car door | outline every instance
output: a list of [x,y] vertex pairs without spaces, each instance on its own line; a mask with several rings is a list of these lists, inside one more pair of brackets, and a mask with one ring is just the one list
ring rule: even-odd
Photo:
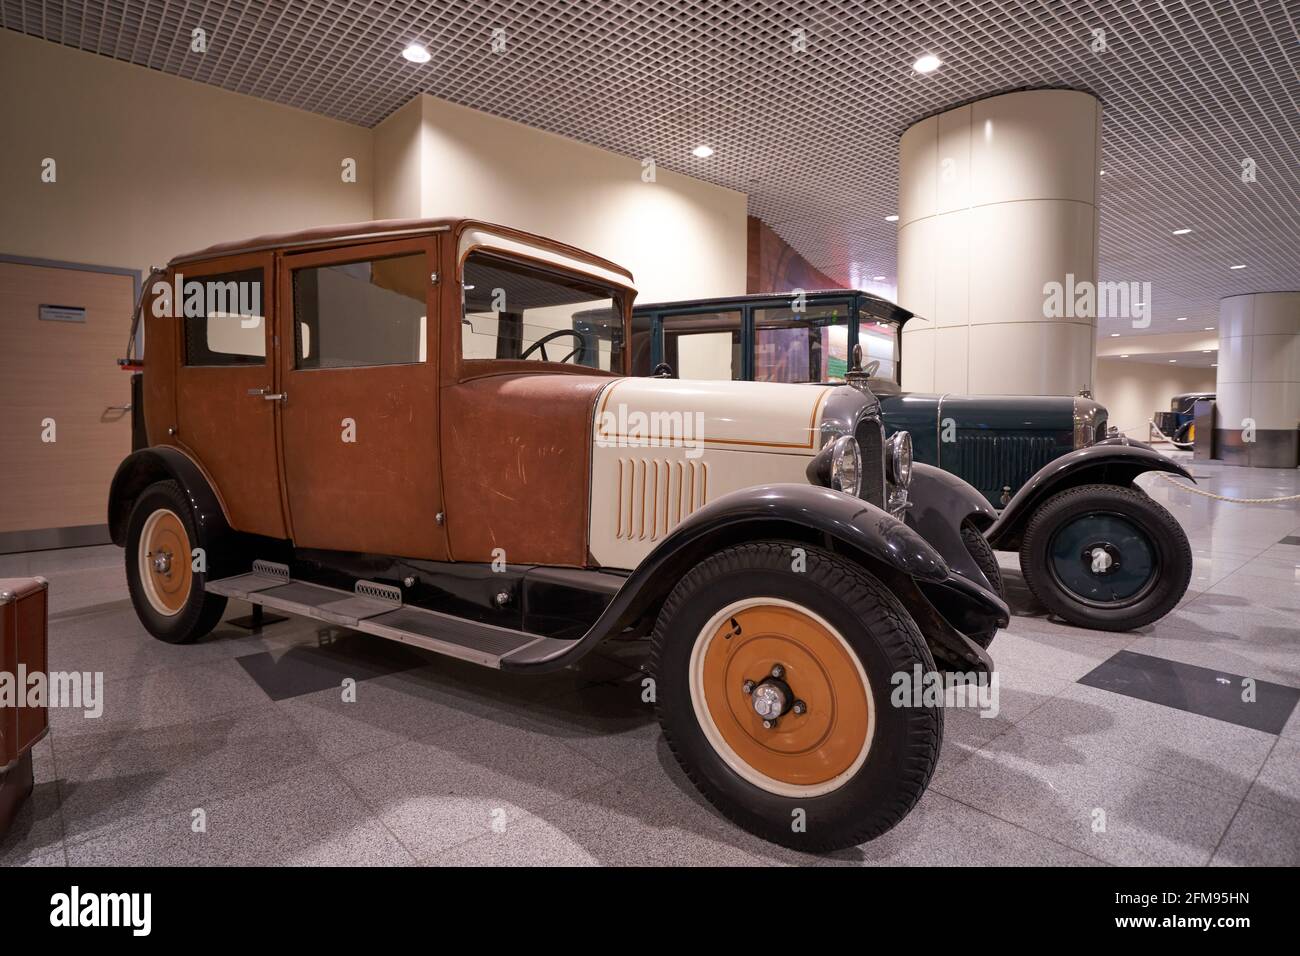
[[162,320],[177,323],[177,342],[175,427],[173,433],[154,436],[156,442],[175,445],[190,454],[212,478],[233,529],[280,539],[286,536],[277,464],[275,403],[265,398],[275,392],[276,351],[272,289],[273,259],[271,253],[257,253],[180,265],[169,278],[171,288],[181,292],[169,296],[170,316]]
[[433,559],[446,558],[446,537],[438,518],[442,510],[437,381],[439,330],[433,274],[437,271],[437,236],[283,255],[279,269],[281,320],[280,428],[285,503],[295,547]]

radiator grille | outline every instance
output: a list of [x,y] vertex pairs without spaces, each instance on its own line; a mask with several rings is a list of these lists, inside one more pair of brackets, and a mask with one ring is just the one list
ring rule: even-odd
[[941,465],[945,470],[959,475],[983,493],[996,495],[1004,487],[1010,487],[1013,492],[1021,487],[1034,473],[1057,456],[1057,441],[1052,436],[1007,436],[959,435],[952,453],[945,447],[941,449]]
[[884,508],[886,499],[885,488],[884,440],[883,426],[879,420],[865,416],[858,424],[855,434],[861,453],[863,470],[860,497],[878,507]]
[[615,537],[624,540],[657,541],[708,501],[708,466],[703,461],[619,458],[617,471],[618,493],[615,497],[618,507],[615,525]]

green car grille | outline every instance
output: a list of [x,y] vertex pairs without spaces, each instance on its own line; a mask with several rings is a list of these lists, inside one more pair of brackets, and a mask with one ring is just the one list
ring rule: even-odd
[[940,445],[941,467],[966,480],[992,501],[997,502],[1004,487],[1009,487],[1013,494],[1040,468],[1057,457],[1062,452],[1053,436],[1004,436],[960,435],[955,443],[955,447]]

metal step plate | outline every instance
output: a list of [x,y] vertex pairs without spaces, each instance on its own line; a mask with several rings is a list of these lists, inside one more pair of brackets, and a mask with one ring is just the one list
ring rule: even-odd
[[283,585],[289,581],[289,569],[286,565],[258,560],[253,563],[253,572],[213,581],[208,581],[205,586],[206,592],[248,601],[251,594]]
[[[501,658],[539,640],[541,636],[480,623],[415,607],[405,606],[381,616],[359,622],[357,630],[429,648],[449,656],[497,668]],[[436,647],[424,642],[435,642]]]
[[288,568],[257,561],[254,572],[207,583],[204,590],[286,612],[316,619],[494,668],[499,667],[501,658],[545,639],[539,636],[401,604],[401,589],[372,582],[357,582],[354,592],[288,579]]

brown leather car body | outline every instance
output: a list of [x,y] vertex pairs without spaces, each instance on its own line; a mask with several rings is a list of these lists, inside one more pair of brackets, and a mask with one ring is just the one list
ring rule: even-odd
[[[502,554],[508,563],[586,566],[592,418],[598,395],[617,373],[537,361],[461,359],[460,236],[469,227],[568,257],[627,278],[621,304],[625,319],[631,308],[631,275],[613,263],[566,245],[496,225],[460,219],[386,221],[320,228],[217,245],[173,259],[152,284],[254,268],[262,268],[267,362],[261,365],[186,366],[181,320],[153,315],[151,294],[145,300],[145,418],[150,444],[172,446],[192,458],[208,477],[233,530],[292,540],[297,547],[443,560],[490,562]],[[295,268],[418,253],[428,256],[427,325],[425,361],[413,364],[311,369],[294,368],[292,274]],[[338,428],[345,417],[356,422],[356,442],[341,442]]]

